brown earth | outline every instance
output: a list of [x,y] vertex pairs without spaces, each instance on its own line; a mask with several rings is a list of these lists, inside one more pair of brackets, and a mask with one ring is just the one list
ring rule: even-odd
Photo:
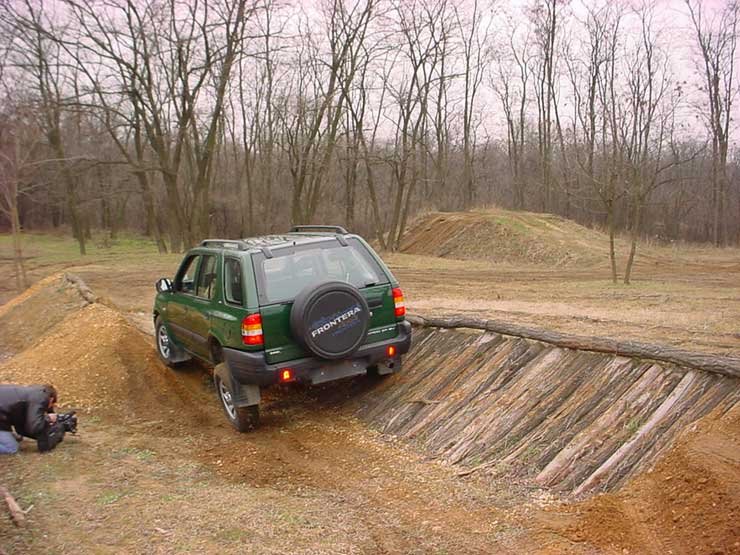
[[[170,553],[174,552],[265,553],[347,553],[512,552],[507,544],[518,529],[500,505],[488,502],[494,491],[483,481],[477,488],[455,480],[451,468],[425,461],[423,457],[368,430],[343,409],[335,390],[328,395],[291,388],[270,393],[263,408],[265,425],[253,434],[241,435],[232,430],[221,415],[207,372],[195,364],[177,373],[159,363],[150,339],[115,310],[97,303],[76,308],[50,330],[0,366],[0,381],[19,383],[54,382],[61,391],[61,407],[82,412],[81,432],[49,455],[38,455],[26,440],[22,455],[4,460],[3,478],[26,507],[32,505],[30,534],[16,534],[3,517],[0,527],[0,545],[15,553],[37,553],[40,544],[57,553]],[[36,307],[34,294],[16,304],[17,308]],[[52,283],[34,293],[48,299]],[[7,314],[9,325],[20,315]],[[193,535],[193,527],[206,530]]]
[[[345,397],[360,395],[372,382],[315,390],[292,388],[271,392],[263,411],[264,426],[252,435],[237,435],[222,418],[207,372],[194,364],[176,373],[162,366],[151,347],[153,284],[158,277],[173,275],[181,256],[148,253],[95,255],[83,260],[48,261],[40,252],[30,263],[34,280],[64,269],[80,274],[103,300],[89,307],[70,290],[54,286],[54,277],[0,308],[0,378],[25,383],[50,380],[60,386],[63,405],[84,410],[80,434],[49,455],[40,455],[25,441],[22,456],[3,459],[0,477],[28,510],[29,529],[21,534],[0,517],[0,552],[15,553],[413,553],[740,553],[736,546],[738,433],[736,418],[712,413],[659,461],[652,473],[643,474],[621,491],[573,504],[530,484],[481,472],[461,479],[455,468],[429,460],[395,439],[375,433],[357,421]],[[640,245],[633,286],[611,286],[602,237],[580,227],[561,234],[562,219],[505,224],[524,236],[511,241],[512,257],[485,257],[462,260],[397,253],[383,255],[401,281],[410,310],[437,314],[464,313],[576,333],[653,341],[715,353],[740,355],[740,250]],[[553,246],[528,246],[536,227],[550,229],[537,240],[565,237]],[[0,286],[0,297],[9,298],[8,280]],[[0,271],[11,267],[0,259]]]
[[497,263],[511,263],[565,267],[591,265],[603,258],[604,253],[608,252],[608,236],[554,215],[489,209],[468,212],[432,213],[419,217],[410,227],[404,238],[400,250],[405,253],[465,260],[486,260]]
[[668,451],[654,467],[631,482],[619,493],[600,495],[582,503],[554,508],[539,515],[538,520],[547,531],[540,534],[546,540],[548,536],[564,537],[577,544],[588,543],[608,553],[630,552],[649,555],[678,554],[715,555],[740,553],[740,406],[725,414],[713,413],[686,432],[676,445]]
[[[0,307],[0,335],[3,339],[0,348],[0,354],[7,354],[19,351],[31,344],[39,335],[43,334],[86,303],[79,295],[75,289],[62,281],[61,274],[54,274],[39,281],[20,295]],[[35,316],[30,319],[29,314]]]
[[[76,308],[37,341],[0,366],[0,379],[23,383],[53,380],[61,386],[63,406],[83,409],[82,431],[51,454],[40,455],[25,441],[22,456],[8,458],[1,476],[29,511],[30,529],[21,535],[0,519],[0,545],[10,553],[37,553],[41,549],[61,553],[571,553],[733,553],[738,531],[738,413],[712,414],[659,462],[654,471],[639,478],[621,492],[563,506],[557,496],[528,484],[481,474],[460,479],[451,466],[430,461],[392,438],[372,432],[354,418],[345,398],[374,387],[370,382],[308,390],[290,387],[270,393],[264,408],[264,426],[253,434],[239,435],[223,421],[206,373],[196,365],[175,373],[158,362],[150,340],[112,307],[95,304]],[[15,306],[36,306],[33,293]]]

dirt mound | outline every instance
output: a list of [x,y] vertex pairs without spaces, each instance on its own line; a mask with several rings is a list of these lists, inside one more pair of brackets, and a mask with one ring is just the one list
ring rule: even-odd
[[0,307],[0,354],[10,355],[21,351],[72,313],[88,303],[81,295],[75,284],[60,273],[48,277],[38,282],[19,295]]
[[[740,405],[723,414],[717,409],[686,432],[674,447],[664,454],[653,468],[637,477],[618,493],[600,495],[583,503],[559,508],[544,516],[545,524],[558,536],[563,536],[574,542],[587,542],[601,548],[607,553],[666,553],[700,555],[740,553]],[[558,516],[550,520],[551,515],[561,511],[565,513]]]
[[[193,396],[203,387],[187,387],[188,380],[201,380],[203,376],[199,369],[176,376],[158,360],[150,338],[138,330],[114,309],[97,303],[80,307],[78,302],[76,310],[68,310],[67,316],[29,347],[0,365],[0,381],[20,384],[49,383],[56,385],[60,392],[60,405],[84,411],[102,410],[114,418],[168,419],[175,413],[190,421],[202,419],[199,400]],[[43,296],[51,311],[63,312],[54,299]],[[31,295],[23,304],[40,302]]]
[[554,215],[507,211],[494,209],[459,213],[430,213],[418,219],[408,231],[401,245],[401,251],[406,253],[460,259],[481,259],[499,262],[560,266],[589,265],[604,259],[608,252],[608,238],[604,235]]

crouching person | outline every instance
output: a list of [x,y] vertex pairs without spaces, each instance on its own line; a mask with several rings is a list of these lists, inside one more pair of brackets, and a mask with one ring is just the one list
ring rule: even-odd
[[57,400],[57,391],[52,385],[19,386],[10,384],[0,384],[0,454],[9,454],[16,453],[19,449],[19,443],[24,436],[36,440],[39,451],[49,451],[55,448],[57,444],[63,440],[65,428],[58,420],[58,416],[55,412],[55,407]]

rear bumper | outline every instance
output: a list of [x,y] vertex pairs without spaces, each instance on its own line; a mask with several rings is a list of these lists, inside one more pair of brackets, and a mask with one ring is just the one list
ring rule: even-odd
[[[304,358],[278,364],[268,364],[265,359],[264,351],[256,352],[248,352],[224,347],[223,351],[224,359],[232,374],[233,379],[240,384],[265,387],[278,383],[280,371],[289,368],[293,371],[296,381],[315,383],[322,381],[330,381],[319,377],[325,374],[325,369],[336,365],[336,361],[329,361],[313,357]],[[398,323],[398,335],[392,339],[362,345],[347,362],[357,369],[354,373],[345,369],[348,365],[344,365],[345,371],[337,375],[337,378],[363,374],[367,368],[379,362],[388,360],[387,351],[388,346],[395,346],[397,353],[393,359],[398,358],[409,351],[411,344],[411,326],[409,322],[403,321]]]

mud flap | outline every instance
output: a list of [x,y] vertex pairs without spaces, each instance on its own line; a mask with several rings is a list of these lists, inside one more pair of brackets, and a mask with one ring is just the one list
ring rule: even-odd
[[[173,364],[177,364],[189,361],[193,358],[186,352],[184,348],[179,345],[177,339],[173,339],[173,335],[169,329],[169,327],[165,324],[168,334],[170,338],[169,342],[170,352],[169,363]],[[156,334],[156,328],[155,331]]]
[[170,361],[172,364],[176,364],[189,361],[193,358],[185,352],[185,350],[171,342],[170,343],[170,348],[171,352]]
[[235,407],[241,407],[259,405],[261,398],[259,385],[247,385],[238,383],[234,380],[231,372],[225,362],[217,365],[214,369],[214,375],[216,375],[226,384],[228,384],[231,391],[233,403]]

